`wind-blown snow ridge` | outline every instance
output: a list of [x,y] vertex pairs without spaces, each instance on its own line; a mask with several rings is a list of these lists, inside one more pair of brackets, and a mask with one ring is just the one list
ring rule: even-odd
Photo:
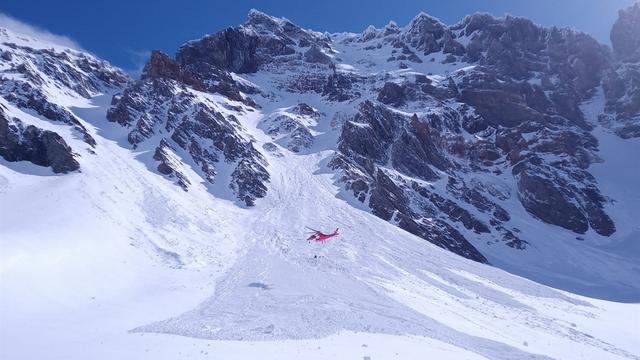
[[74,49],[80,51],[85,51],[77,42],[65,36],[54,34],[25,23],[5,14],[0,13],[0,39],[4,42],[6,41],[23,45],[30,46],[34,48],[52,48],[57,47],[61,48]]

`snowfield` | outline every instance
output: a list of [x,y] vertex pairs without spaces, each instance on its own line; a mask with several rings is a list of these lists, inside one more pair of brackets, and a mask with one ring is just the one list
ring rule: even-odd
[[[301,155],[282,150],[278,156],[267,155],[272,175],[268,196],[251,209],[239,208],[234,202],[211,196],[203,184],[187,192],[148,170],[149,153],[122,147],[126,134],[119,126],[103,120],[107,95],[94,99],[94,104],[79,104],[75,110],[98,141],[94,156],[82,141],[68,134],[64,137],[80,154],[81,172],[60,176],[29,164],[3,162],[0,168],[0,227],[2,234],[0,257],[0,357],[4,359],[70,359],[283,358],[408,359],[421,357],[463,359],[640,359],[637,326],[640,305],[590,299],[540,285],[492,267],[472,262],[436,247],[344,201],[333,174],[325,166],[331,151],[322,149]],[[341,228],[341,235],[323,244],[305,242],[305,226],[327,229]],[[271,141],[258,127],[265,113],[251,113],[241,121],[258,143]],[[65,134],[63,124],[57,130]]]

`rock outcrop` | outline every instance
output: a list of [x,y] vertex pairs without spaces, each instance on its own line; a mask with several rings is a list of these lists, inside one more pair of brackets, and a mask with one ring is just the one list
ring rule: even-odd
[[[152,65],[148,65],[142,79],[132,85],[114,99],[113,106],[106,115],[109,120],[131,129],[128,136],[129,143],[135,148],[141,146],[155,146],[154,160],[158,161],[157,170],[161,173],[177,179],[177,183],[186,190],[192,184],[181,168],[187,163],[193,162],[204,179],[212,184],[217,184],[220,171],[232,173],[227,187],[232,189],[237,198],[249,206],[254,204],[255,199],[266,196],[266,186],[269,176],[265,168],[266,162],[260,153],[254,148],[253,143],[242,135],[242,126],[233,114],[224,115],[221,107],[225,105],[181,82],[178,69],[172,65],[165,77],[162,71],[153,70],[153,78],[148,74]],[[232,112],[243,113],[242,103],[238,103]],[[186,155],[186,159],[180,157],[174,152],[178,149]]]
[[640,3],[636,3],[630,7],[620,11],[619,18],[614,25],[611,34],[611,39],[615,56],[617,62],[612,67],[603,80],[603,86],[607,102],[607,112],[601,116],[601,121],[604,125],[613,129],[621,137],[626,139],[640,137],[640,85],[638,81],[640,77]]
[[630,7],[619,11],[619,17],[612,29],[610,38],[616,58],[622,61],[627,61],[640,62],[640,3],[636,3]]
[[28,161],[38,166],[50,167],[54,173],[66,173],[78,170],[80,167],[77,161],[74,157],[72,150],[61,136],[55,132],[38,128],[32,125],[26,125],[17,118],[9,119],[0,106],[0,155],[6,160],[11,162],[22,161]]

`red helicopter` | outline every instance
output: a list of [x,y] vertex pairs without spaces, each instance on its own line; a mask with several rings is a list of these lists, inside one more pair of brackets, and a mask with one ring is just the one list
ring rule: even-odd
[[338,235],[338,229],[337,227],[333,233],[326,234],[320,231],[306,227],[313,232],[311,234],[307,239],[307,241],[310,241],[323,242],[329,239]]

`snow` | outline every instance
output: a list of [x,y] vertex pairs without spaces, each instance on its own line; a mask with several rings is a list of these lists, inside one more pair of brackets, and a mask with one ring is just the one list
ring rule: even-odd
[[[332,152],[324,149],[307,155],[295,155],[283,149],[284,157],[268,157],[272,177],[268,196],[253,209],[244,209],[209,195],[203,187],[186,192],[147,170],[132,151],[118,145],[119,126],[104,122],[104,106],[76,110],[98,141],[97,155],[81,152],[82,173],[59,176],[44,176],[18,171],[19,165],[4,163],[0,170],[2,189],[2,280],[2,324],[2,358],[27,359],[40,356],[45,348],[50,359],[98,358],[253,357],[270,358],[325,358],[338,355],[372,359],[413,358],[426,350],[443,358],[493,359],[560,358],[637,359],[640,347],[634,337],[631,314],[640,311],[638,304],[621,304],[585,298],[542,286],[491,267],[474,263],[438,248],[341,200],[333,175],[321,166]],[[324,244],[308,244],[304,239],[304,226],[342,229],[340,236]],[[264,115],[256,112],[240,120],[258,142],[271,140],[256,127]],[[80,140],[66,135],[73,147],[81,149]],[[254,287],[252,283],[268,284],[268,288]],[[31,336],[36,325],[40,336]]]
[[[28,34],[15,32],[14,30],[0,25],[0,43],[12,43],[21,46],[26,46],[35,49],[53,49],[57,51],[65,51],[71,53],[77,53],[78,51],[68,46],[73,44],[61,44],[66,42],[65,41],[60,41],[57,43],[49,41],[43,41]],[[56,35],[48,34],[51,35],[53,40],[56,38],[63,40],[63,37],[58,37]],[[27,27],[21,30],[28,30]],[[7,20],[4,16],[2,19]]]
[[[78,154],[82,171],[61,176],[26,163],[0,163],[0,359],[174,359],[178,358],[345,359],[412,359],[425,357],[455,359],[640,359],[640,343],[636,329],[640,304],[604,301],[549,287],[493,267],[472,262],[428,243],[374,216],[336,184],[339,176],[325,166],[333,154],[338,133],[329,120],[355,112],[353,103],[327,104],[318,94],[284,94],[270,75],[256,74],[245,78],[276,97],[259,99],[261,111],[236,115],[259,150],[272,140],[259,125],[272,114],[304,101],[325,115],[311,126],[316,140],[309,151],[299,155],[280,147],[279,157],[266,152],[271,178],[267,197],[258,201],[254,208],[242,208],[223,196],[214,196],[194,169],[188,173],[194,184],[187,193],[151,170],[149,149],[132,150],[125,145],[127,130],[104,119],[111,93],[95,96],[92,101],[64,98],[97,142],[94,155],[71,130],[25,113],[4,102],[10,112],[30,122],[59,132]],[[566,240],[571,234],[531,219],[513,197],[502,203],[515,219],[509,224],[539,237],[526,253],[476,242],[493,264],[538,281],[582,292],[638,291],[638,266],[631,239],[639,234],[632,214],[637,214],[637,172],[615,157],[621,151],[638,152],[637,141],[625,142],[599,128],[602,163],[591,167],[605,194],[619,202],[610,209],[623,238],[606,243],[591,232],[579,246]],[[364,45],[347,42],[338,46],[341,56],[353,71],[370,74],[390,70],[382,59],[368,59],[381,65],[377,68],[362,68],[359,51],[349,51]],[[305,242],[305,226],[326,230],[341,229],[340,235],[323,244]],[[475,175],[474,180],[512,194],[513,178]],[[414,70],[442,74],[468,65],[418,64]],[[217,96],[209,97],[212,102],[227,101]]]
[[[617,234],[612,240],[606,239],[600,239],[600,243],[608,249],[616,252],[623,256],[632,256],[640,259],[640,224],[637,219],[640,211],[640,157],[635,155],[640,153],[640,138],[622,139],[611,130],[599,124],[593,133],[599,143],[599,150],[598,155],[601,161],[592,165],[589,170],[596,178],[603,195],[613,200],[605,206],[605,210],[612,218],[616,224]],[[593,120],[597,119],[598,110],[604,108],[604,97],[602,87],[591,101],[583,109]]]

